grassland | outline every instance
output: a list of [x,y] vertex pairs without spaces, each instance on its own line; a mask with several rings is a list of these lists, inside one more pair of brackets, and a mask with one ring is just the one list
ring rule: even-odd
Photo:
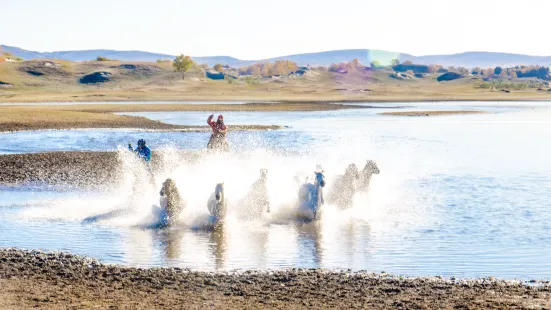
[[[276,101],[312,102],[317,101],[347,101],[392,102],[458,100],[540,100],[551,99],[551,91],[532,89],[514,90],[508,93],[501,90],[477,87],[482,81],[470,77],[454,81],[441,83],[436,81],[436,75],[406,80],[397,80],[390,77],[390,73],[384,70],[370,71],[363,70],[344,73],[317,71],[306,76],[276,80],[269,79],[253,80],[239,79],[230,83],[224,80],[213,80],[206,78],[201,70],[196,69],[186,74],[186,80],[182,79],[181,73],[173,72],[169,64],[105,61],[98,62],[94,61],[80,63],[55,60],[32,60],[34,61],[0,63],[0,82],[5,83],[3,88],[0,84],[0,102],[108,101],[170,101],[203,100]],[[89,84],[80,84],[79,79],[88,74],[101,71],[111,73],[111,80],[103,83]],[[127,69],[128,65],[134,66],[134,69]]]

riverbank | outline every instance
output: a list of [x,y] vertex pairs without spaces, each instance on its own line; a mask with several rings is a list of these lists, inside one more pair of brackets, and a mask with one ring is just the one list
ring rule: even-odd
[[449,111],[443,110],[441,111],[406,111],[390,112],[386,112],[380,113],[381,115],[396,116],[438,116],[459,115],[482,114],[488,113],[487,111],[471,110],[461,110]]
[[[291,103],[255,103],[239,105],[215,104],[196,105],[182,104],[118,104],[114,103],[104,104],[54,105],[50,106],[38,105],[12,106],[8,105],[0,106],[0,132],[28,130],[53,129],[117,128],[165,130],[178,131],[206,131],[210,130],[208,126],[196,126],[174,125],[148,119],[147,118],[113,114],[117,112],[205,112],[205,125],[207,116],[213,112],[239,111],[244,112],[311,111],[327,111],[345,109],[361,109],[366,107],[327,103]],[[246,125],[232,124],[228,119],[229,131],[256,130],[274,130],[282,127],[274,125]]]
[[17,309],[37,308],[44,309],[93,308],[172,309],[184,307],[188,309],[210,308],[223,309],[351,309],[424,308],[469,309],[474,308],[497,309],[518,309],[541,308],[546,309],[551,307],[551,287],[547,285],[529,286],[518,282],[489,279],[461,280],[436,277],[426,278],[408,278],[363,272],[330,271],[315,269],[296,269],[277,271],[253,271],[218,273],[200,272],[177,268],[163,268],[143,269],[113,265],[104,265],[93,259],[62,253],[1,249],[0,254],[0,308]]
[[[115,152],[98,152],[84,151],[82,152],[54,152],[19,154],[0,155],[0,184],[8,186],[29,183],[43,183],[55,185],[60,185],[84,187],[101,187],[112,183],[127,172],[121,171],[122,163],[121,153]],[[171,152],[171,156],[178,156],[177,161],[182,162],[198,160],[201,152],[180,151],[178,152]],[[158,150],[152,153],[152,169],[162,169],[162,158],[164,154],[162,150]]]

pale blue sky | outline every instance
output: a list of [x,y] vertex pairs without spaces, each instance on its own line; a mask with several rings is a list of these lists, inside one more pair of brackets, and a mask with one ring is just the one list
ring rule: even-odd
[[468,51],[495,51],[541,55],[551,55],[551,44],[549,40],[549,19],[551,15],[551,0],[385,0],[381,1],[365,0],[281,0],[271,1],[249,0],[54,0],[0,0],[0,43],[43,52],[64,50],[97,49],[141,50],[172,54],[184,53],[194,56],[228,55],[244,59],[259,59],[298,53],[355,48],[380,49],[417,55],[454,53]]

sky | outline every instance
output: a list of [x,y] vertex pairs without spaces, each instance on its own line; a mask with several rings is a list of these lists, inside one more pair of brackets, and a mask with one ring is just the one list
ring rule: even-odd
[[199,0],[0,0],[0,44],[43,52],[92,49],[140,50],[174,55],[182,53],[193,56],[213,56],[226,55],[244,59],[261,59],[301,53],[346,49],[376,49],[420,55],[448,54],[470,51],[504,52],[546,56],[551,55],[548,21],[551,17],[551,0],[381,0]]

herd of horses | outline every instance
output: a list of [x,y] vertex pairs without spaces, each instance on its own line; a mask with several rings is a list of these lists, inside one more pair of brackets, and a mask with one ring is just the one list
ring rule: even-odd
[[[343,175],[339,175],[333,182],[333,187],[327,197],[327,202],[340,208],[349,208],[352,204],[355,193],[367,191],[373,174],[379,174],[380,170],[374,161],[368,160],[361,171],[355,164],[350,164]],[[299,218],[309,221],[319,218],[320,211],[325,203],[323,189],[326,185],[324,171],[318,168],[312,183],[308,179],[299,186],[296,208],[296,214]],[[263,214],[270,213],[270,209],[267,182],[269,172],[265,169],[261,169],[259,177],[252,186],[247,196],[239,203],[240,207],[246,208],[249,217],[260,218]],[[163,182],[160,194],[160,203],[163,225],[170,226],[177,222],[180,214],[186,206],[186,202],[181,195],[173,179],[169,178]],[[209,216],[207,225],[212,228],[224,223],[228,212],[228,203],[225,196],[224,183],[218,183],[215,187],[207,202]]]

